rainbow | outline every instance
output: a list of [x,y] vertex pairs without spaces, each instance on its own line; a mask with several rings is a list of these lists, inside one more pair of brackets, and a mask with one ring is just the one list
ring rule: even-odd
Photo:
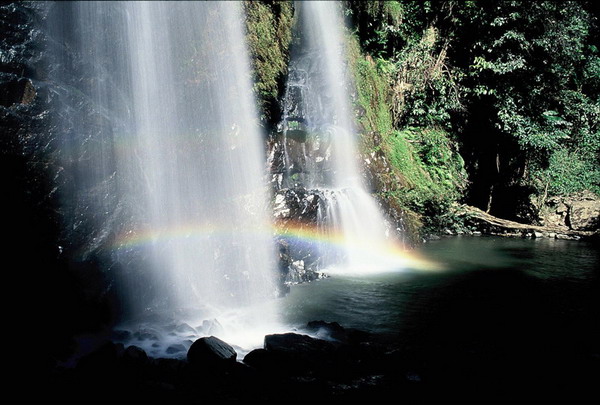
[[324,230],[315,226],[290,221],[283,224],[273,224],[272,226],[258,227],[244,229],[206,224],[189,224],[163,229],[128,230],[114,238],[111,248],[118,250],[126,250],[138,247],[150,246],[161,243],[170,242],[202,240],[208,238],[222,238],[229,237],[248,238],[264,238],[277,237],[303,243],[316,244],[337,249],[345,249],[362,253],[376,259],[380,258],[387,262],[395,264],[395,268],[406,268],[432,271],[444,269],[441,264],[425,259],[416,250],[407,248],[401,243],[391,241],[383,246],[376,246],[364,241],[351,241],[342,233],[333,229]]

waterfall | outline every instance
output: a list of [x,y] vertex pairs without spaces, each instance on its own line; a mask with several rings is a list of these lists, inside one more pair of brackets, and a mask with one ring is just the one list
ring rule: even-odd
[[108,271],[118,271],[113,280],[125,301],[129,320],[153,319],[152,323],[128,327],[140,345],[155,355],[171,354],[166,346],[160,346],[152,339],[142,342],[141,335],[163,336],[173,353],[178,351],[172,336],[188,337],[211,333],[241,346],[252,329],[265,327],[253,337],[260,346],[265,332],[271,330],[276,321],[271,302],[276,294],[274,252],[268,208],[269,195],[264,183],[264,150],[251,88],[249,64],[244,37],[240,2],[98,2],[57,2],[49,20],[56,42],[58,64],[50,78],[59,84],[63,105],[56,121],[62,129],[61,151],[66,177],[72,180],[69,192],[63,195],[69,232],[81,234],[83,260],[101,251]]
[[376,202],[367,191],[362,179],[358,163],[357,132],[354,122],[354,115],[350,105],[349,82],[342,29],[343,23],[337,2],[321,1],[297,2],[297,10],[299,14],[299,43],[292,54],[283,105],[283,117],[280,127],[283,137],[283,155],[287,170],[282,183],[283,187],[304,187],[315,190],[324,203],[320,206],[318,215],[319,230],[330,233],[330,239],[341,239],[342,252],[333,254],[338,260],[337,270],[353,272],[369,272],[398,267],[398,262],[394,257],[394,251],[398,249],[388,234],[383,216]]

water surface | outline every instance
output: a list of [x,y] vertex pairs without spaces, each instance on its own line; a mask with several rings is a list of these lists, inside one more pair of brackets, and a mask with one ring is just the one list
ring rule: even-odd
[[535,240],[486,237],[452,237],[426,243],[419,249],[426,257],[444,264],[446,269],[437,272],[403,269],[383,274],[360,276],[335,276],[305,285],[294,286],[285,301],[285,318],[300,329],[309,320],[336,321],[343,325],[386,335],[398,347],[399,362],[416,380],[430,382],[436,390],[423,389],[427,398],[438,401],[456,398],[483,401],[500,399],[510,401],[559,401],[584,400],[594,393],[594,387],[600,379],[600,257],[597,247],[587,242],[544,239]]

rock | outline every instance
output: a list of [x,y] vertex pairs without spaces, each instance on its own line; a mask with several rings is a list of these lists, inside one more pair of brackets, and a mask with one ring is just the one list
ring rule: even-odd
[[141,329],[133,333],[133,337],[140,341],[151,340],[155,340],[153,341],[159,340],[158,334],[154,331],[149,329]]
[[580,231],[594,231],[600,227],[600,198],[594,194],[588,191],[584,191],[567,196],[558,196],[550,198],[546,203],[546,207],[544,211],[543,220],[544,225]]
[[114,340],[120,342],[124,342],[130,340],[132,336],[131,332],[126,330],[113,330],[111,336],[111,340]]
[[202,325],[198,327],[197,326],[197,330],[202,332],[202,334],[207,335],[215,335],[220,334],[223,332],[223,328],[221,324],[219,323],[217,319],[212,319],[208,320],[203,320]]
[[600,225],[600,199],[591,200],[585,199],[587,200],[578,200],[572,201],[569,212],[568,219],[568,223],[573,230],[591,231],[597,229]]
[[308,322],[307,326],[307,330],[310,332],[316,333],[317,337],[326,339],[330,339],[339,341],[344,342],[348,340],[348,335],[345,329],[340,325],[336,322],[327,322],[320,320],[322,321],[312,321]]
[[124,346],[120,343],[108,342],[80,359],[76,367],[81,370],[95,372],[109,372],[116,369],[117,367],[120,356],[124,353]]
[[206,369],[226,369],[232,366],[236,361],[237,354],[233,347],[216,337],[212,336],[201,338],[195,341],[187,352],[187,359],[190,364],[194,366],[200,366]]
[[0,80],[0,105],[7,107],[10,107],[15,104],[22,104],[27,105],[32,103],[36,96],[36,91],[31,79],[19,78],[15,75],[11,75],[11,80],[5,80],[7,79]]
[[335,353],[335,346],[330,342],[305,335],[293,333],[287,333],[283,334],[275,334],[265,336],[264,351],[255,352],[248,360],[250,365],[256,365],[267,366],[277,372],[288,374],[304,374],[318,372],[323,372],[331,368]]
[[316,224],[316,221],[322,197],[318,190],[309,190],[303,187],[296,187],[292,188],[287,188],[279,190],[275,195],[273,211],[275,218],[282,220],[288,219],[304,221],[308,223]]
[[184,334],[186,333],[191,334],[195,334],[197,333],[196,329],[186,323],[180,323],[175,329],[176,332]]
[[361,330],[350,328],[344,328],[336,322],[314,321],[310,321],[307,325],[307,330],[309,331],[316,332],[318,337],[322,337],[326,339],[333,340],[341,343],[354,345],[369,341],[373,336],[369,333]]
[[267,350],[273,352],[296,354],[300,354],[304,353],[309,354],[323,353],[334,348],[332,344],[323,340],[310,337],[311,336],[294,333],[285,333],[283,334],[273,334],[265,336],[264,347]]
[[180,344],[173,344],[175,345],[171,345],[166,349],[166,353],[171,355],[183,352],[185,352],[186,348],[184,345]]
[[144,350],[137,346],[131,345],[126,348],[122,356],[123,361],[127,363],[134,364],[146,364],[149,362],[149,358],[147,354]]
[[268,351],[263,348],[259,348],[251,351],[244,357],[243,362],[248,365],[260,370],[271,370],[275,371],[279,369],[280,365],[277,363],[280,358],[276,353]]

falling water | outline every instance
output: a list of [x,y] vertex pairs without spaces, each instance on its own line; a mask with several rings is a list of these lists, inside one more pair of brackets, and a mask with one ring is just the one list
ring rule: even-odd
[[[172,323],[172,329],[162,330],[155,324],[138,329],[134,336],[149,328],[153,336],[214,334],[242,346],[252,326],[270,328],[275,319],[268,303],[276,294],[271,232],[266,208],[269,199],[263,181],[264,153],[252,94],[240,3],[236,2],[77,2],[56,4],[54,27],[59,43],[67,43],[53,80],[64,83],[63,92],[71,95],[61,113],[61,120],[68,120],[71,126],[64,131],[63,152],[67,175],[74,176],[73,192],[63,198],[93,234],[94,246],[110,247],[111,267],[121,269],[114,282],[126,298],[130,318],[139,320],[150,315]],[[243,318],[229,319],[243,310]],[[261,308],[252,314],[246,311],[250,308]],[[265,332],[255,334],[259,342]],[[243,338],[234,334],[241,329]]]
[[321,197],[326,199],[326,203],[319,211],[319,223],[330,231],[340,233],[343,240],[345,263],[339,267],[352,272],[366,272],[398,265],[389,254],[391,242],[387,236],[384,219],[375,201],[365,189],[357,161],[356,131],[349,102],[347,62],[344,51],[344,39],[341,31],[342,23],[337,3],[326,1],[297,2],[299,15],[301,44],[292,57],[284,104],[283,130],[286,165],[288,169],[285,186],[290,187],[297,185],[320,190]]

